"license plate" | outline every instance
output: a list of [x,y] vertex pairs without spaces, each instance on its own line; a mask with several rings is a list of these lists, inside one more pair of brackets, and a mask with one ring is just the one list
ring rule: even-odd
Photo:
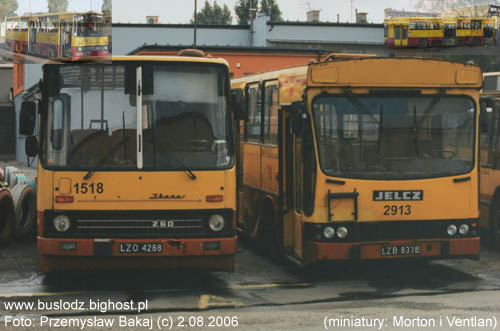
[[152,254],[161,253],[163,250],[163,244],[161,243],[120,243],[119,249],[120,253],[131,254],[137,253],[146,254]]
[[407,255],[418,255],[421,253],[421,249],[420,245],[403,245],[401,246],[385,246],[381,247],[381,255],[384,256],[388,256]]

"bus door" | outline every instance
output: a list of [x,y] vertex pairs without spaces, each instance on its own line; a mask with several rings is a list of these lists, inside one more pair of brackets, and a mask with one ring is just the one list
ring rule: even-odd
[[72,35],[71,30],[71,24],[68,22],[61,22],[60,44],[60,50],[59,57],[63,57],[67,56],[68,53],[71,54],[71,39]]
[[444,23],[444,29],[443,34],[444,42],[444,46],[455,46],[456,44],[456,34],[457,32],[456,25],[457,24],[449,22],[451,23]]
[[285,191],[285,207],[283,219],[283,241],[285,250],[289,256],[302,257],[302,195],[301,191],[302,185],[302,163],[301,159],[302,155],[302,138],[301,134],[297,132],[297,121],[291,113],[284,121],[285,134],[285,138],[283,146],[284,158],[282,173],[286,176],[284,177]]
[[[285,176],[286,206],[283,223],[284,237],[284,246],[289,255],[300,260],[303,258],[303,226],[304,204],[304,178],[306,175],[304,172],[304,153],[308,152],[304,150],[304,141],[305,121],[301,116],[308,116],[302,112],[303,103],[298,103],[292,107],[292,112],[285,120],[285,138],[283,151],[285,155],[282,172]],[[313,147],[310,152],[313,152]]]
[[408,44],[408,26],[404,24],[395,24],[394,27],[394,45],[397,46],[407,46]]
[[37,22],[33,21],[30,21],[29,26],[29,41],[28,52],[31,53],[36,53],[36,38],[37,26]]

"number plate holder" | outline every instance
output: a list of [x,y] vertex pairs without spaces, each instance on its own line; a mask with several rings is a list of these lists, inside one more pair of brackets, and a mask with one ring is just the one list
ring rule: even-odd
[[381,249],[380,253],[382,257],[397,256],[410,256],[421,255],[422,249],[421,245],[417,244],[411,244],[407,245],[390,245],[382,246]]
[[163,252],[163,244],[157,242],[147,243],[136,242],[132,243],[119,243],[119,252],[122,254],[157,254]]

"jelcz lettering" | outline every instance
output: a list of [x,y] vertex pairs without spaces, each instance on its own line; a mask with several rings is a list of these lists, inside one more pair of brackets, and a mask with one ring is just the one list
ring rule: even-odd
[[390,191],[388,190],[380,191],[376,190],[378,191],[373,191],[373,201],[423,201],[423,190],[404,190]]

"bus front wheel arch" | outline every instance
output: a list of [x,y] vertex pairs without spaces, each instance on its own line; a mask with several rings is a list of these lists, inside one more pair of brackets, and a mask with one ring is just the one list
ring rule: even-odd
[[423,39],[419,39],[417,46],[420,48],[426,48],[428,46],[428,42],[427,40],[422,38]]
[[55,47],[53,46],[52,45],[49,49],[48,54],[48,58],[51,59],[55,59],[59,56],[57,56],[57,51]]

